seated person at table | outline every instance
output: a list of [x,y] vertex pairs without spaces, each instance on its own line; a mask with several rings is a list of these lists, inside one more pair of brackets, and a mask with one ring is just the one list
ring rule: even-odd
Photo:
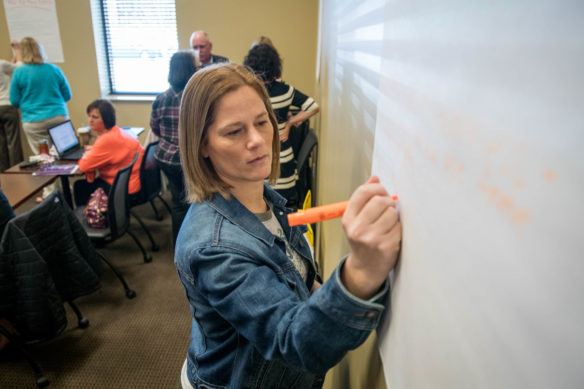
[[[75,204],[78,206],[86,204],[91,194],[99,187],[103,188],[107,194],[119,169],[129,165],[132,161],[136,152],[140,153],[132,170],[128,191],[131,197],[140,190],[140,180],[139,171],[144,149],[136,139],[119,128],[116,124],[115,110],[110,100],[98,99],[87,106],[88,121],[90,129],[98,135],[97,140],[78,162],[80,171],[86,174],[86,180],[75,181],[74,188]],[[96,179],[96,172],[100,175]]]

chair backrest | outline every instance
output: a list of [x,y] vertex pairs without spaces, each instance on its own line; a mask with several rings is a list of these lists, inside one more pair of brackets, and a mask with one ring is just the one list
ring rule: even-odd
[[296,157],[298,156],[303,143],[305,140],[307,135],[310,131],[309,122],[310,121],[306,120],[297,127],[290,130],[288,142],[291,146]]
[[[313,203],[316,198],[316,160],[318,140],[316,134],[312,131],[308,131],[297,155],[297,169],[298,179],[296,186],[299,198],[299,205],[301,207],[308,190],[312,190]],[[312,154],[312,160],[309,158]]]
[[119,169],[116,175],[108,196],[108,220],[110,225],[111,235],[111,239],[114,240],[118,237],[124,234],[128,227],[130,222],[130,211],[128,199],[128,194],[129,182],[133,167],[138,157],[139,153],[137,151],[131,163],[127,166]]
[[34,341],[46,339],[58,334],[66,327],[66,315],[62,305],[64,301],[70,301],[95,291],[100,287],[101,263],[96,251],[83,227],[59,192],[55,190],[39,204],[12,219],[7,225],[4,238],[0,243],[0,318],[7,315],[6,307],[12,307],[8,316],[26,341]]
[[142,203],[152,200],[159,194],[162,188],[162,184],[160,170],[159,166],[154,156],[155,151],[159,142],[157,141],[147,145],[140,168],[140,181],[141,185],[140,194],[140,198]]
[[2,233],[6,224],[7,224],[10,219],[14,218],[15,214],[14,215],[13,209],[10,205],[8,200],[0,187],[0,238],[2,237]]

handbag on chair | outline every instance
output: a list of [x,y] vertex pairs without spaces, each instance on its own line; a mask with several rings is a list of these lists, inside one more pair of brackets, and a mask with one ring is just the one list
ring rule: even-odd
[[86,219],[89,226],[96,229],[103,229],[107,228],[108,224],[107,216],[108,208],[108,196],[102,188],[97,188],[91,195],[87,204],[83,211]]

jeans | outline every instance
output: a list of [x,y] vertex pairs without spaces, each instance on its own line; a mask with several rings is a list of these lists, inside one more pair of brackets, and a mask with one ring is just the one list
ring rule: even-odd
[[159,166],[167,178],[168,182],[168,186],[171,192],[172,198],[172,204],[171,208],[172,220],[173,243],[176,243],[177,236],[188,209],[189,205],[186,201],[186,195],[183,172],[181,165],[171,165],[158,161]]

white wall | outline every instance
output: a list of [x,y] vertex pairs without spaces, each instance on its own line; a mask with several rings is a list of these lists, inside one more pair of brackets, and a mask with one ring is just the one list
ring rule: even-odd
[[387,384],[391,388],[584,388],[584,372],[581,366],[584,347],[584,278],[582,221],[584,217],[584,122],[583,117],[584,87],[584,3],[573,1],[449,1],[386,1],[373,171],[382,175],[390,191],[399,195],[404,231],[402,262],[396,278],[391,319],[383,330],[381,349]]
[[[380,330],[380,347],[385,375],[379,373],[376,360],[367,347],[354,352],[327,379],[330,388],[370,388],[375,387],[410,388],[584,388],[584,369],[580,368],[584,346],[584,264],[583,204],[584,194],[584,4],[580,1],[556,1],[370,0],[361,2],[324,0],[321,7],[319,102],[323,107],[320,132],[319,203],[344,200],[373,170],[392,193],[398,195],[404,230],[402,258],[393,287],[391,314]],[[347,248],[339,221],[328,221],[321,225],[325,273],[331,271]]]

